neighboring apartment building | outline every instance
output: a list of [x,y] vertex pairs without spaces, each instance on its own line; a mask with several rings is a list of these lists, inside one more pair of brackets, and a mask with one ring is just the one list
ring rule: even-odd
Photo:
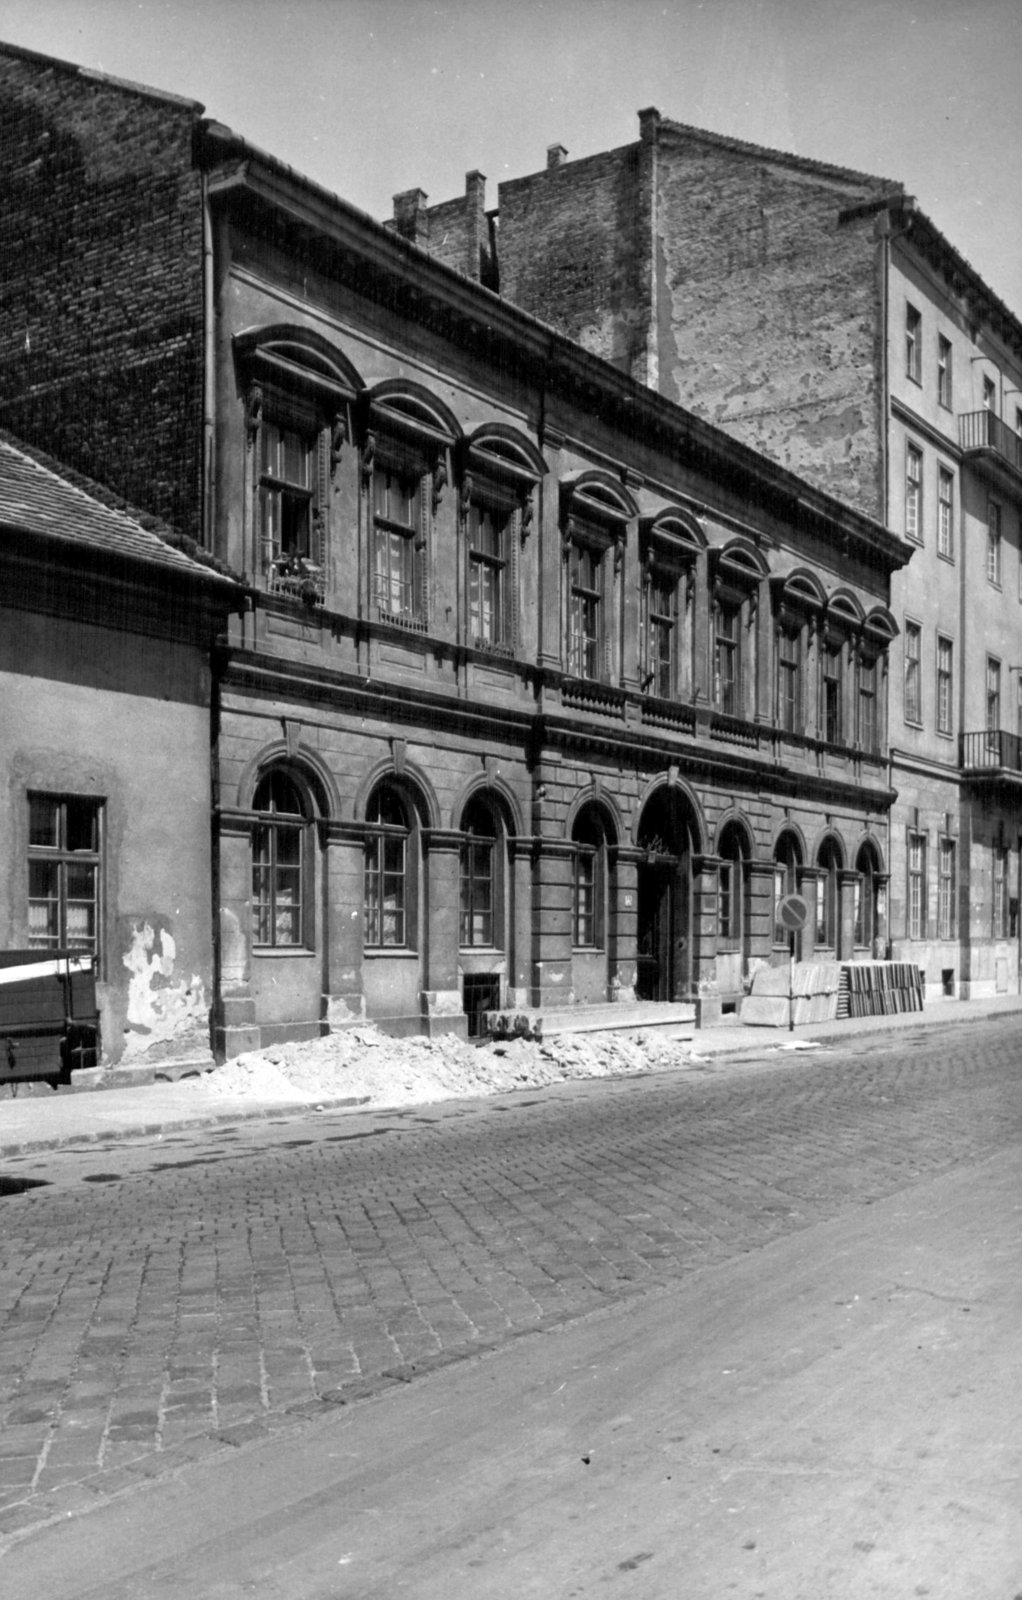
[[210,1064],[210,1015],[215,989],[211,917],[210,658],[238,586],[57,470],[46,458],[0,434],[0,874],[0,948],[83,952],[95,961],[104,1062],[109,1066],[155,1067],[168,1061]]
[[909,540],[916,554],[892,579],[892,606],[901,635],[892,655],[889,731],[891,783],[898,797],[889,818],[891,954],[925,968],[928,994],[986,995],[1018,988],[1022,695],[1020,517],[1022,506],[1022,325],[896,183],[681,126],[642,111],[638,143],[572,163],[553,145],[545,171],[500,184],[498,211],[485,214],[479,174],[470,174],[465,200],[431,209],[417,190],[396,198],[393,226],[430,249],[466,244],[461,269],[499,285],[500,294],[567,333],[581,345]]
[[890,794],[884,707],[894,624],[889,584],[911,549],[876,519],[764,457],[490,291],[493,239],[478,196],[461,263],[439,261],[201,115],[200,107],[7,47],[0,52],[5,187],[12,198],[0,228],[6,294],[0,416],[189,532],[247,580],[246,611],[230,621],[214,657],[213,745],[218,1044],[226,1052],[371,1016],[395,1031],[466,1031],[482,1008],[684,1001],[710,1021],[736,1006],[751,969],[788,956],[775,906],[799,881],[815,906],[801,952],[855,959],[885,947]]

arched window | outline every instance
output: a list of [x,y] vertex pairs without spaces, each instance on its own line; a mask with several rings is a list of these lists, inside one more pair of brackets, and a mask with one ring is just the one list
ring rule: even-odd
[[838,875],[842,865],[842,854],[835,839],[826,839],[821,846],[816,860],[820,873],[817,879],[817,908],[815,944],[819,947],[836,950],[839,942],[839,882]]
[[499,827],[489,804],[481,798],[472,801],[466,809],[462,825],[466,838],[461,848],[460,865],[460,923],[459,942],[462,947],[493,947],[501,944],[500,927],[500,901],[501,877],[498,847]]
[[367,807],[366,819],[371,831],[366,843],[365,874],[365,945],[374,947],[407,948],[414,943],[414,929],[413,818],[403,796],[394,784],[382,783],[374,790]]
[[729,824],[723,832],[719,849],[720,861],[718,884],[718,939],[723,946],[738,949],[741,945],[744,933],[746,864],[746,852],[743,831],[736,824]]
[[299,788],[285,771],[275,767],[260,780],[253,799],[253,809],[261,816],[253,834],[253,890],[254,944],[274,948],[301,947],[306,943],[304,891],[307,820],[305,804]]
[[573,912],[573,946],[582,949],[601,949],[605,942],[606,854],[607,840],[605,823],[598,807],[590,804],[583,808],[576,819],[572,834],[574,847]]
[[782,900],[788,895],[796,893],[798,889],[798,870],[801,864],[801,856],[797,838],[792,832],[781,833],[774,851],[774,927],[773,942],[775,946],[789,947],[793,935],[779,922],[778,909]]
[[859,849],[856,859],[856,870],[859,875],[855,888],[855,924],[854,941],[856,945],[872,948],[879,933],[878,919],[879,901],[877,878],[879,868],[875,846],[865,842]]

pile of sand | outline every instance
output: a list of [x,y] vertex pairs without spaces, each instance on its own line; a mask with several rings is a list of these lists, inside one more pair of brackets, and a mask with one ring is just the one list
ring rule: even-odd
[[351,1099],[390,1106],[499,1093],[574,1079],[625,1075],[690,1065],[693,1060],[690,1042],[653,1033],[563,1035],[544,1043],[522,1040],[474,1045],[449,1036],[394,1039],[368,1023],[310,1041],[280,1044],[240,1055],[200,1078],[185,1080],[181,1087],[201,1088],[204,1094],[313,1103]]

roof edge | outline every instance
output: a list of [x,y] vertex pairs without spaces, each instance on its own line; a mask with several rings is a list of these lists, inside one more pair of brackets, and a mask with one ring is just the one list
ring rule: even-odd
[[202,116],[206,108],[199,101],[106,73],[99,69],[88,67],[0,39],[0,54],[9,56],[60,71],[84,79],[94,81],[148,100],[153,100],[187,110],[194,115]]

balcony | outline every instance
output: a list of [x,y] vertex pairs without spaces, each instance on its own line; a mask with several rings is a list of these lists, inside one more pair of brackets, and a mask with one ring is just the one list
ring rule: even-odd
[[297,601],[309,607],[321,606],[325,599],[325,576],[321,568],[299,556],[281,558],[270,563],[267,572],[267,588],[271,595]]
[[1014,779],[1022,783],[1022,737],[1000,730],[990,729],[979,732],[960,734],[960,768],[976,778],[991,780]]
[[965,458],[985,458],[993,463],[1005,466],[1018,478],[1022,480],[1022,436],[1010,429],[992,410],[985,410],[959,415],[959,443]]

